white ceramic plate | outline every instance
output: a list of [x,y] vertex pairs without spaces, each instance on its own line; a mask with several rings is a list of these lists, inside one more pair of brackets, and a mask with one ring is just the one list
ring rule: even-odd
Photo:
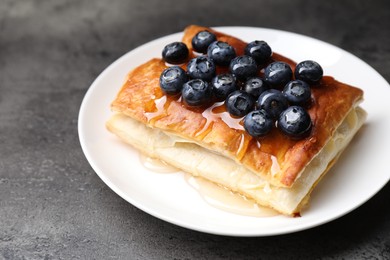
[[81,105],[79,116],[79,135],[82,148],[91,166],[105,183],[120,196],[135,206],[154,216],[174,224],[191,229],[214,234],[237,236],[264,236],[288,233],[306,229],[323,224],[344,215],[364,203],[380,190],[389,180],[388,162],[390,154],[390,118],[388,114],[390,110],[390,86],[374,69],[358,58],[339,48],[315,39],[292,33],[270,29],[243,27],[220,27],[216,29],[240,38],[248,42],[257,39],[264,40],[269,43],[273,50],[298,62],[307,59],[315,60],[323,66],[325,75],[332,75],[336,79],[361,88],[365,91],[365,100],[362,106],[368,113],[367,122],[344,153],[338,162],[313,192],[310,207],[298,218],[280,216],[261,218],[239,215],[220,210],[209,205],[201,197],[185,180],[182,173],[164,174],[152,172],[143,167],[139,159],[138,152],[123,143],[105,129],[105,123],[111,115],[110,104],[115,97],[129,71],[153,57],[160,57],[163,47],[167,44],[181,39],[182,33],[178,33],[155,40],[133,50],[123,56],[103,71],[90,87]]

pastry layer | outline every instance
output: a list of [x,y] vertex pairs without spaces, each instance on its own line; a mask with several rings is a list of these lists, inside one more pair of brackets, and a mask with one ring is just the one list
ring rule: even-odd
[[[159,86],[159,78],[161,73],[167,66],[163,60],[155,58],[141,65],[130,72],[126,81],[112,104],[112,110],[126,115],[147,125],[194,142],[203,147],[232,159],[276,186],[287,187],[292,186],[307,165],[330,138],[350,109],[362,99],[363,91],[359,89],[337,81],[331,77],[324,77],[318,85],[312,87],[312,105],[308,110],[314,125],[313,129],[309,137],[301,140],[294,140],[286,136],[275,128],[265,138],[255,139],[243,130],[241,119],[233,119],[227,113],[223,104],[209,108],[191,108],[185,106],[179,97],[172,97],[164,95]],[[243,53],[245,42],[231,36],[216,32],[218,39],[229,42],[236,50],[238,55]],[[183,42],[187,44],[192,54],[191,39],[199,31],[207,28],[195,26],[190,26],[184,31]],[[283,61],[289,63],[294,70],[295,66],[294,62],[280,55],[273,53],[271,61]],[[223,72],[227,68],[218,68],[219,72]]]
[[234,191],[253,199],[261,205],[271,207],[280,212],[287,215],[293,215],[300,212],[301,208],[307,203],[309,194],[320,179],[337,159],[340,154],[364,122],[366,115],[362,109],[358,107],[351,109],[331,137],[313,159],[308,164],[292,187],[278,187],[272,184],[266,179],[233,160],[199,145],[190,140],[179,138],[168,131],[150,127],[145,124],[123,114],[115,114],[107,123],[107,128],[126,142],[147,155],[161,159],[182,170],[224,186]]

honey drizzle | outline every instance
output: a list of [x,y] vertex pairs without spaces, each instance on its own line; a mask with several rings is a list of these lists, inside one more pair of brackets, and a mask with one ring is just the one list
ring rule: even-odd
[[217,102],[202,112],[202,116],[206,119],[206,121],[201,130],[198,131],[195,136],[197,137],[202,135],[203,136],[208,133],[211,129],[213,125],[214,122],[220,119],[221,120],[228,126],[231,128],[244,131],[244,127],[240,123],[242,120],[242,118],[233,118],[226,110],[224,101],[220,102]]
[[236,154],[238,157],[242,151],[244,147],[245,139],[245,135],[243,134],[241,134],[240,142],[239,147]]
[[202,115],[206,120],[201,130],[198,131],[195,136],[197,137],[202,135],[203,136],[208,133],[211,129],[214,122],[219,117],[217,117],[212,113],[212,109],[219,103],[214,103],[212,106],[203,111]]
[[161,98],[155,99],[154,100],[155,105],[157,110],[153,112],[144,112],[145,117],[147,118],[148,122],[152,122],[155,121],[160,118],[165,114],[165,105],[167,102],[167,96],[165,95],[164,94]]
[[238,148],[236,154],[238,160],[241,160],[244,156],[248,147],[249,143],[251,140],[251,138],[247,138],[247,135],[243,133],[242,132],[240,139],[240,143]]
[[274,176],[280,171],[280,165],[279,165],[277,157],[276,157],[272,155],[271,156],[272,163],[271,167],[270,172],[271,170],[271,175]]

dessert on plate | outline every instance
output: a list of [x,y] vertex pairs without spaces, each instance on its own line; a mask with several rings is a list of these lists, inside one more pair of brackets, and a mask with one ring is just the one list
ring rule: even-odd
[[109,130],[127,143],[149,156],[160,159],[169,164],[193,175],[201,177],[254,200],[260,205],[272,208],[285,215],[297,216],[308,202],[311,192],[325,174],[332,166],[364,122],[367,113],[358,106],[363,99],[363,90],[340,82],[329,76],[324,76],[321,66],[316,61],[308,60],[297,63],[272,51],[271,46],[258,38],[249,43],[209,28],[191,25],[185,29],[182,41],[169,44],[162,50],[162,57],[152,59],[129,72],[126,80],[111,106],[113,114],[106,125]]

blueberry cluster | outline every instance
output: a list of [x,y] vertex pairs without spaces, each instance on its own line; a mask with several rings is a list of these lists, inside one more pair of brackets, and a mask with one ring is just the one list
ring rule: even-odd
[[[188,62],[186,71],[179,66],[187,61],[190,52],[184,43],[176,42],[166,45],[162,52],[163,60],[174,65],[164,70],[160,77],[160,88],[168,95],[181,95],[185,104],[194,107],[206,106],[216,101],[225,101],[227,111],[234,117],[244,117],[244,128],[251,135],[255,137],[261,137],[269,133],[273,127],[277,126],[283,133],[292,138],[303,138],[310,133],[312,126],[311,119],[305,108],[311,103],[311,92],[310,85],[316,84],[322,79],[323,71],[319,64],[310,60],[304,61],[298,64],[294,72],[287,63],[279,61],[268,64],[272,55],[272,51],[269,45],[263,41],[253,41],[246,45],[244,56],[237,56],[234,48],[226,42],[218,41],[216,35],[206,30],[198,33],[192,38],[192,46],[195,51],[201,54]],[[217,66],[228,68],[230,73],[216,74]],[[264,77],[259,77],[259,71],[264,68]]]

